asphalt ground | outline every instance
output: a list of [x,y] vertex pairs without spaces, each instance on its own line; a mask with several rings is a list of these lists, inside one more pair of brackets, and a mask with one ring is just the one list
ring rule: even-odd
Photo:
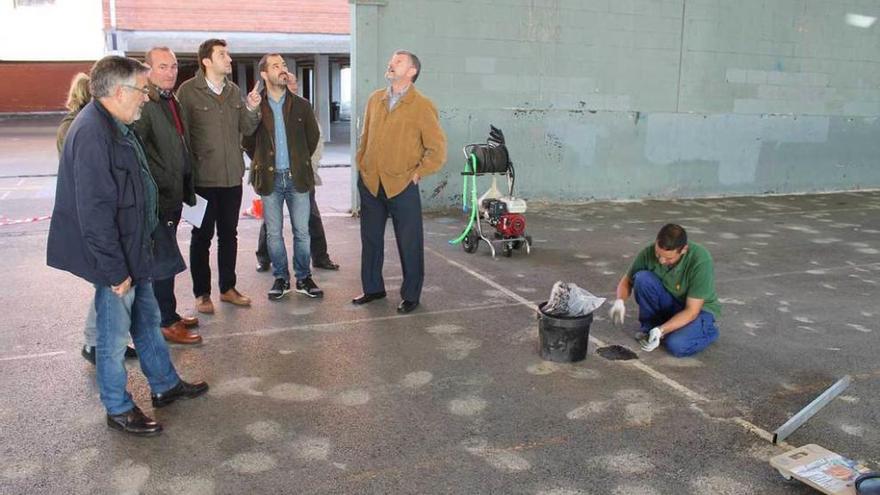
[[[390,226],[387,235],[385,273],[389,298],[358,308],[349,299],[360,292],[358,219],[333,214],[324,218],[332,258],[343,266],[339,272],[315,271],[315,280],[327,293],[320,301],[297,295],[275,303],[266,299],[272,275],[253,272],[258,221],[244,217],[239,228],[238,288],[255,299],[252,308],[237,308],[218,302],[215,316],[201,316],[205,344],[195,347],[171,346],[174,362],[184,379],[206,379],[212,387],[205,397],[152,411],[145,379],[132,361],[129,387],[139,405],[166,425],[162,437],[147,439],[130,438],[105,426],[92,366],[80,357],[82,323],[93,292],[84,281],[45,266],[46,220],[0,226],[0,305],[6,309],[0,332],[0,493],[513,493],[552,494],[814,494],[801,484],[784,481],[768,464],[769,457],[783,451],[762,438],[842,376],[852,375],[853,385],[787,440],[793,446],[815,443],[878,467],[880,456],[878,425],[877,297],[880,280],[880,192],[834,194],[570,205],[530,204],[526,215],[534,249],[493,260],[484,244],[472,255],[449,243],[466,225],[461,212],[426,214],[426,278],[421,307],[413,314],[396,314],[400,270]],[[635,253],[668,221],[678,222],[713,253],[722,312],[719,341],[695,358],[675,359],[660,350],[643,354],[630,336],[638,326],[631,301],[624,330],[612,327],[605,316],[611,300],[596,313],[586,360],[569,365],[539,359],[535,308],[557,280],[570,281],[607,298]],[[54,172],[54,128],[0,121],[0,177],[0,206],[7,219],[39,218],[52,210],[53,177],[18,177]],[[598,347],[614,343],[637,351],[637,361],[609,361],[597,354]],[[192,311],[191,281],[185,272],[178,277],[177,295],[182,312]],[[189,249],[189,229],[178,230],[182,250]]]

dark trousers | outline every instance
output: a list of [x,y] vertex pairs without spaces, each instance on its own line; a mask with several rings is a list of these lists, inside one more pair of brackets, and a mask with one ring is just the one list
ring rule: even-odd
[[403,300],[419,302],[424,278],[424,252],[423,229],[420,193],[417,185],[410,183],[405,190],[391,199],[386,196],[384,189],[380,186],[378,197],[372,195],[359,178],[358,185],[360,200],[360,227],[362,247],[361,262],[361,274],[363,293],[374,293],[386,291],[382,274],[384,259],[384,236],[388,215],[391,217],[403,274],[403,281],[399,292]]
[[[313,263],[325,262],[330,260],[328,250],[323,224],[316,201],[314,188],[310,193],[310,201],[311,207],[309,221],[310,248],[311,258]],[[268,253],[267,238],[267,234],[265,222],[263,222],[260,229],[256,254],[257,262],[264,264],[270,264],[270,258]]]
[[[185,270],[185,266],[181,257],[176,238],[177,228],[181,218],[182,209],[171,212],[159,212],[159,224],[154,235],[157,254],[167,250],[171,258],[178,260],[178,265],[170,277],[168,273],[162,274],[154,273],[153,290],[160,310],[162,327],[167,327],[180,320],[180,316],[176,311],[177,303],[175,295],[175,275],[181,271]],[[160,256],[157,255],[157,264]]]
[[193,227],[190,251],[190,264],[193,283],[193,292],[196,297],[211,294],[211,271],[209,262],[210,248],[216,225],[218,245],[219,290],[223,293],[236,286],[237,230],[242,197],[242,185],[231,187],[196,187],[196,193],[207,199],[207,205],[201,228]]

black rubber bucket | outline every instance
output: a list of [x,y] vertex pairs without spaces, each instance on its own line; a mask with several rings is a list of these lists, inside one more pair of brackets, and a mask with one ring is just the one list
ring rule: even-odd
[[576,362],[585,359],[588,345],[590,327],[593,320],[592,314],[575,317],[560,317],[544,314],[543,307],[548,303],[544,302],[538,305],[539,333],[539,344],[541,359],[557,362]]

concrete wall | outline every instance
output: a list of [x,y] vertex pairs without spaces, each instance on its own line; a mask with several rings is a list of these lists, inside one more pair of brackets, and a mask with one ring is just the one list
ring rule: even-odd
[[423,182],[427,205],[444,206],[460,201],[463,144],[485,141],[490,123],[504,130],[518,175],[518,193],[530,199],[577,201],[591,199],[724,195],[871,188],[880,186],[880,122],[876,117],[880,110],[880,25],[858,28],[871,20],[847,15],[880,16],[880,2],[851,0],[470,0],[354,0],[355,107],[360,125],[365,100],[371,91],[383,85],[383,67],[395,48],[411,49],[422,58],[424,69],[417,86],[437,103],[449,141],[450,160],[442,173]]

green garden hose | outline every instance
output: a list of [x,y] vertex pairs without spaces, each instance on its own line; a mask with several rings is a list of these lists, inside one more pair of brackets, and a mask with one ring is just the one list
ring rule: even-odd
[[476,154],[470,153],[470,162],[465,162],[464,172],[465,178],[463,182],[463,190],[462,195],[463,205],[463,209],[466,213],[468,208],[467,202],[468,198],[467,190],[468,186],[467,174],[471,176],[471,212],[468,223],[466,227],[459,237],[448,242],[453,245],[461,242],[470,232],[477,220],[478,208],[477,202],[476,177]]

